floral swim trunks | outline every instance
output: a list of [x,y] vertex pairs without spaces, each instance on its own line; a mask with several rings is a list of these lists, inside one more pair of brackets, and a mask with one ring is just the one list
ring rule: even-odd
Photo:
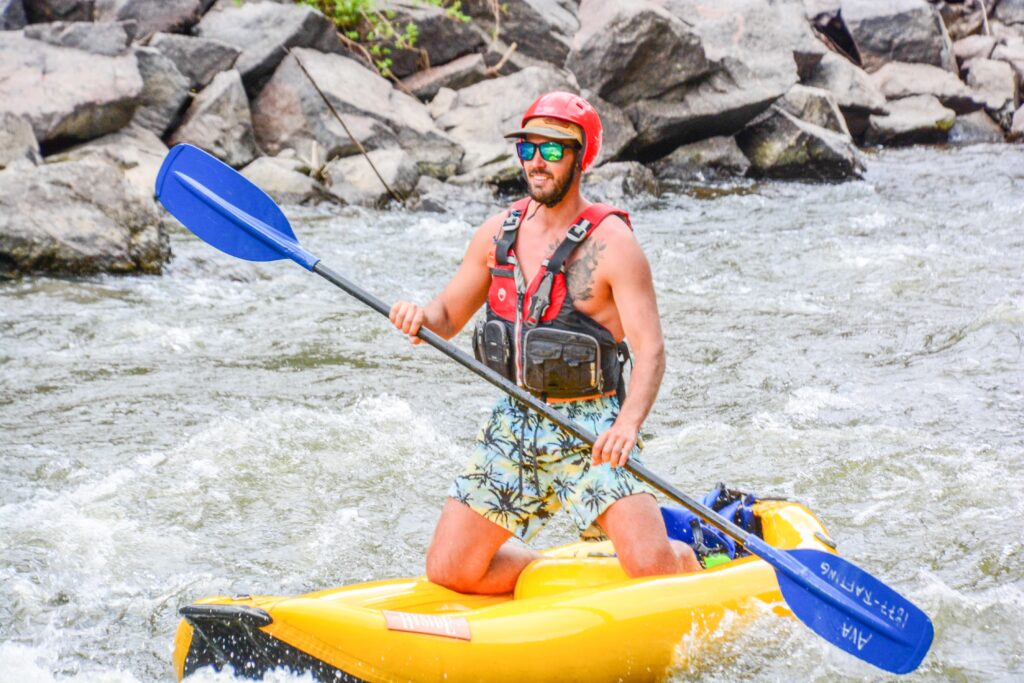
[[[654,494],[654,490],[624,468],[611,468],[607,463],[591,467],[591,447],[533,411],[528,411],[506,396],[498,401],[488,422],[478,435],[472,457],[450,488],[448,495],[527,542],[550,520],[558,509],[565,508],[582,534],[586,532],[610,505],[621,498],[640,493]],[[596,435],[610,428],[619,412],[619,402],[614,396],[552,404],[555,409]],[[639,455],[639,444],[630,454],[631,461]]]

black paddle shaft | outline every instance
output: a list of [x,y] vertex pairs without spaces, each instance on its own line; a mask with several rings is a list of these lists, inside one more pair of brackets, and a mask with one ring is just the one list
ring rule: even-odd
[[[425,327],[421,327],[417,335],[421,339],[526,406],[591,446],[595,443],[597,436],[520,387],[500,375]],[[700,516],[742,545],[746,547],[749,533],[680,491],[665,480],[642,465],[631,460],[625,464],[632,473],[664,494]],[[391,310],[384,302],[364,290],[318,261],[312,271],[388,318]]]

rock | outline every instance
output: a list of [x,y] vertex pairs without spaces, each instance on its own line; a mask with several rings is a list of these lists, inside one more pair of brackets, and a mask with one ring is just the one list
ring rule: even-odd
[[657,179],[651,170],[636,161],[622,161],[607,163],[583,175],[582,189],[591,200],[614,204],[644,196],[657,197],[660,191]]
[[808,17],[803,0],[782,0],[774,3],[781,20],[781,30],[787,38],[791,47],[799,78],[803,80],[809,78],[828,50],[824,43],[814,34],[808,21]]
[[418,37],[413,49],[393,49],[389,56],[392,60],[391,70],[397,77],[402,78],[422,69],[444,65],[459,57],[474,52],[484,44],[484,39],[471,25],[449,16],[443,7],[430,5],[418,0],[386,0],[378,4],[382,10],[395,12],[395,17],[388,19],[400,33],[409,22],[416,24]]
[[402,149],[379,149],[368,153],[372,166],[362,154],[336,160],[330,163],[325,170],[325,174],[328,179],[327,186],[331,194],[347,204],[374,207],[381,207],[393,198],[372,168],[374,167],[394,193],[399,197],[404,198],[410,195],[415,188],[420,175],[415,160]]
[[736,138],[738,145],[750,161],[749,175],[783,179],[834,181],[862,177],[864,166],[860,154],[849,137],[798,119],[774,104],[769,110],[750,123]]
[[1019,86],[1024,84],[1024,40],[1023,42],[1000,45],[995,48],[991,55],[991,59],[1008,63],[1013,69],[1016,75]]
[[720,136],[678,147],[667,156],[652,163],[652,169],[660,182],[672,185],[695,181],[703,181],[743,176],[748,171],[750,163],[737,144],[733,137]]
[[1016,42],[1024,41],[1024,25],[1016,24],[1006,24],[992,19],[989,23],[992,36],[996,38],[998,43],[1010,44]]
[[113,164],[97,159],[83,161],[49,164],[0,172],[0,272],[7,276],[36,272],[64,275],[83,275],[103,272],[124,273],[159,273],[170,255],[167,238],[160,228],[160,218],[153,200],[140,195]]
[[156,134],[139,126],[131,125],[120,131],[81,145],[76,146],[49,158],[49,162],[80,161],[99,156],[104,160],[115,165],[123,172],[125,177],[143,196],[152,198],[158,173],[168,149]]
[[24,37],[54,45],[78,49],[95,54],[114,56],[126,53],[130,40],[129,33],[123,24],[118,22],[52,22],[52,23],[28,25],[24,30]]
[[95,0],[95,18],[100,21],[132,21],[136,23],[134,35],[139,39],[159,32],[186,31],[197,23],[205,10],[212,4],[212,0]]
[[1018,96],[1016,76],[1011,65],[1005,62],[988,59],[976,59],[971,62],[966,82],[975,92],[976,97],[982,100],[986,109],[1004,129],[1009,129],[1014,111],[1018,103]]
[[485,81],[461,90],[451,108],[435,120],[439,127],[466,150],[460,167],[463,176],[454,182],[504,182],[519,177],[519,163],[514,154],[514,147],[502,134],[519,127],[524,112],[540,94],[556,90],[577,91],[576,85],[563,73],[551,68],[530,67],[511,75]]
[[970,35],[954,42],[953,47],[955,57],[962,65],[974,59],[981,58],[986,59],[990,57],[996,45],[996,39],[990,36],[980,35]]
[[602,123],[602,146],[594,165],[600,165],[609,161],[619,160],[629,150],[636,138],[636,131],[631,120],[621,108],[588,92],[584,92],[582,96],[597,109]]
[[[500,3],[501,11],[498,30],[500,39],[506,44],[517,43],[517,53],[558,66],[563,66],[569,53],[573,36],[581,26],[576,14],[576,3],[563,0],[504,0]],[[493,4],[488,0],[463,0],[462,5],[464,11],[486,30],[487,34],[493,34],[495,27]]]
[[994,17],[1005,24],[1020,24],[1024,23],[1024,0],[999,0],[994,12]]
[[438,128],[424,105],[414,98],[395,89],[391,83],[348,57],[296,48],[281,64],[253,105],[253,121],[259,144],[271,155],[290,148],[305,155],[315,141],[323,149],[325,159],[356,154],[359,147],[328,107],[296,62],[297,58],[344,121],[352,135],[367,149],[402,147],[410,152],[417,163],[420,173],[444,178],[457,172],[463,150]]
[[850,132],[834,95],[829,90],[796,84],[777,103],[779,107],[801,120],[828,129],[845,136],[850,136]]
[[582,86],[625,110],[638,132],[633,148],[640,157],[658,156],[682,143],[735,132],[798,81],[792,48],[775,7],[756,0],[738,0],[727,7],[695,4],[687,0],[643,0],[633,3],[611,3],[598,0],[582,0],[579,14],[581,25],[566,65],[577,75]]
[[871,73],[887,62],[894,61],[931,64],[951,71],[955,69],[951,43],[938,10],[925,0],[889,0],[882,2],[875,0],[841,0],[841,16],[857,48],[864,68]]
[[884,114],[886,110],[886,99],[871,80],[868,74],[845,58],[831,52],[826,54],[805,84],[809,86],[825,89],[833,94],[844,116],[851,134],[859,138],[868,126],[868,116],[872,114]]
[[199,93],[186,113],[182,125],[171,135],[170,144],[190,143],[207,151],[235,168],[245,166],[259,155],[253,128],[250,109],[239,72],[234,69],[217,75],[208,87]]
[[42,161],[37,141],[29,121],[21,116],[6,112],[0,112],[0,170],[20,160],[26,160],[37,166]]
[[323,185],[301,171],[302,163],[296,160],[277,157],[260,157],[241,169],[241,173],[272,197],[274,201],[283,204],[306,204],[332,200],[331,195]]
[[23,0],[24,8],[29,23],[41,23],[57,21],[82,21],[87,22],[93,20],[94,0]]
[[[952,40],[956,42],[977,33],[983,27],[983,14],[980,0],[968,0],[952,2],[939,2],[938,7],[944,24]],[[985,0],[990,14],[996,0]]]
[[442,87],[427,106],[428,111],[435,120],[450,110],[458,102],[458,94],[455,90],[446,87]]
[[417,72],[401,81],[403,87],[422,100],[428,100],[434,97],[441,88],[459,89],[481,81],[487,77],[486,66],[483,56],[479,54],[470,54],[458,58],[441,66],[433,67]]
[[278,4],[271,2],[247,2],[240,5],[229,4],[219,5],[207,13],[193,31],[196,35],[221,41],[242,50],[234,66],[241,73],[247,92],[252,96],[256,95],[273,73],[286,54],[282,48],[308,47],[323,52],[344,53],[335,25],[320,13],[307,6]]
[[[143,83],[135,56],[129,53],[116,56],[98,55],[28,39],[17,32],[0,32],[0,110],[23,116],[31,122],[37,140],[42,144],[90,140],[120,129],[130,121],[142,93]],[[46,89],[38,87],[45,79]]]
[[964,145],[984,143],[997,143],[1005,141],[1003,131],[985,111],[976,111],[971,113],[957,116],[956,120],[949,134],[949,143]]
[[17,30],[22,28],[27,24],[27,19],[22,0],[0,0],[0,30]]
[[943,105],[953,110],[958,114],[966,113],[983,108],[984,102],[979,98],[953,73],[931,65],[894,62],[884,65],[870,76],[873,82],[889,100],[918,95],[935,95]]
[[150,47],[136,47],[134,50],[144,84],[140,106],[134,114],[133,122],[149,130],[162,137],[178,122],[190,99],[190,82],[178,70],[173,62],[157,49]]
[[889,102],[889,112],[886,116],[872,115],[864,138],[868,144],[897,146],[904,145],[941,143],[946,141],[956,118],[955,112],[943,106],[934,95],[919,95]]
[[1024,139],[1024,106],[1021,106],[1015,113],[1012,119],[1011,127],[1009,133],[1009,139],[1017,141]]
[[241,51],[236,47],[217,40],[169,33],[156,33],[149,42],[149,46],[158,50],[172,61],[180,73],[188,79],[190,88],[199,90],[207,86],[216,74],[232,68]]

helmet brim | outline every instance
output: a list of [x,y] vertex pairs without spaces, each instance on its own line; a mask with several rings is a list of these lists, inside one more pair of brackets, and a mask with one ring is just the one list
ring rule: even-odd
[[538,125],[528,125],[519,129],[504,134],[505,139],[510,139],[523,138],[529,135],[536,135],[549,138],[557,141],[582,143],[577,136],[565,131]]

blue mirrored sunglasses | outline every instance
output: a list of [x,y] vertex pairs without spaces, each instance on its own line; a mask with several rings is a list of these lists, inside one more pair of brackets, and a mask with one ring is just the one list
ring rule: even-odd
[[517,154],[520,160],[524,161],[528,161],[533,159],[536,152],[539,148],[542,159],[551,162],[559,161],[563,158],[565,149],[576,149],[577,147],[573,145],[568,145],[555,141],[547,141],[540,143],[536,143],[521,141],[516,143]]

